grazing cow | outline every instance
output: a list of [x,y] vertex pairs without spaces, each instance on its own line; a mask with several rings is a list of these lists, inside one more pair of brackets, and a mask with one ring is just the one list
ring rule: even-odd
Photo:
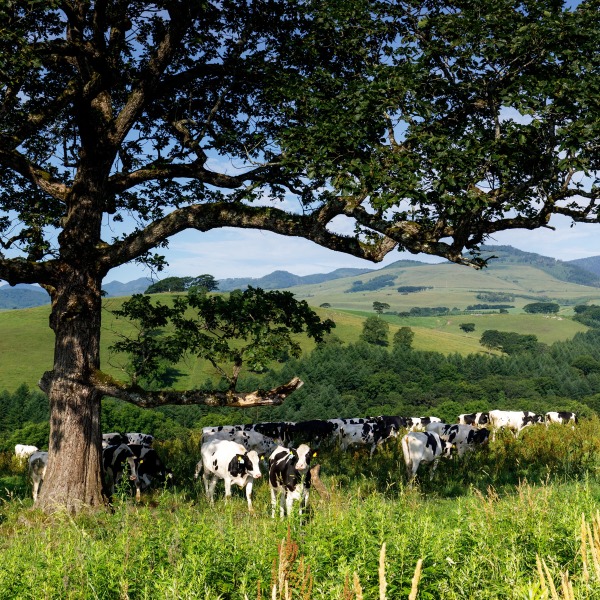
[[233,426],[205,427],[202,431],[202,443],[207,443],[212,441],[223,440],[231,441],[244,446],[246,450],[253,450],[260,454],[269,454],[278,445],[273,439],[259,432],[251,425],[235,425]]
[[141,445],[151,447],[155,437],[149,434],[139,433],[124,433],[124,442],[128,445]]
[[128,445],[124,444],[118,445],[110,445],[103,449],[102,455],[103,467],[106,483],[106,493],[109,497],[113,496],[117,485],[122,481],[125,469],[129,469],[129,480],[134,483],[136,491],[135,497],[139,502],[141,492],[140,483],[137,474],[136,456]]
[[225,485],[225,500],[227,501],[231,495],[231,485],[235,484],[245,489],[249,512],[253,512],[251,496],[254,480],[260,478],[259,459],[257,452],[253,450],[249,451],[242,445],[229,440],[213,440],[201,445],[201,459],[196,468],[195,479],[203,470],[203,478],[206,495],[210,502],[214,504],[214,493],[217,482],[222,479]]
[[29,474],[32,484],[32,493],[34,502],[36,502],[41,485],[45,477],[48,460],[48,452],[36,451],[29,456],[28,464]]
[[470,425],[456,424],[432,423],[426,426],[426,431],[437,433],[442,441],[450,443],[456,448],[458,456],[462,457],[468,449],[472,449],[477,445],[481,445],[487,443],[489,439],[489,430],[485,428],[478,428]]
[[302,509],[307,507],[311,482],[310,462],[316,455],[307,444],[302,444],[295,449],[278,446],[269,457],[269,476],[272,510],[272,518],[274,518],[277,504],[277,496],[280,495],[280,517],[284,518],[285,514],[290,515],[292,511],[294,499],[299,501],[299,513],[302,514]]
[[406,427],[406,421],[403,417],[383,416],[378,417],[349,419],[333,419],[328,421],[334,424],[334,432],[335,438],[339,440],[341,449],[345,450],[352,444],[370,445],[370,455],[372,456],[378,446],[387,440],[393,437],[397,437],[401,429]]
[[129,446],[136,458],[136,467],[140,490],[144,491],[154,483],[161,485],[172,483],[173,477],[171,470],[166,468],[155,449],[139,444],[136,445],[132,444]]
[[343,419],[330,419],[327,422],[333,425],[333,438],[339,442],[340,450],[345,451],[350,445],[359,444],[363,445],[368,444],[373,444],[373,452],[374,450],[374,433],[376,424],[375,419],[367,418],[345,418]]
[[495,439],[496,430],[502,428],[506,428],[512,431],[517,438],[519,434],[525,427],[544,422],[544,416],[530,411],[511,411],[493,410],[489,412],[490,424],[493,430],[492,439]]
[[452,445],[442,440],[437,433],[431,432],[410,432],[402,438],[401,443],[409,481],[411,484],[416,476],[417,471],[421,463],[433,463],[430,475],[431,479],[441,455],[450,456]]
[[251,426],[245,426],[248,427],[252,427],[254,431],[274,440],[278,444],[284,444],[289,442],[294,429],[295,423],[291,422],[264,422],[260,423],[257,423]]
[[406,420],[406,426],[409,431],[424,431],[426,426],[431,423],[438,423],[442,422],[440,418],[434,417],[407,417]]
[[576,413],[572,412],[547,412],[545,416],[546,427],[552,423],[564,424],[571,423],[574,429],[574,425],[578,423],[578,419]]
[[16,457],[20,460],[24,460],[28,459],[31,455],[39,450],[37,446],[30,445],[17,444],[15,447],[15,453]]
[[476,427],[480,427],[489,424],[489,412],[481,412],[477,413],[462,414],[458,416],[458,424],[466,425],[470,425]]

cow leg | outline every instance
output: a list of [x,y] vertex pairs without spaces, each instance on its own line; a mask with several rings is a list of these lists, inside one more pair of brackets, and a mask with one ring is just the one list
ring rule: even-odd
[[251,497],[253,486],[253,481],[250,477],[249,479],[245,487],[246,487],[246,495],[248,506],[249,511],[250,513],[254,513],[254,509],[253,509]]
[[270,517],[275,518],[275,514],[277,505],[277,493],[275,488],[271,486],[270,488],[271,502],[272,513]]
[[309,490],[308,488],[304,488],[303,493],[303,497],[301,500],[300,507],[300,514],[302,514],[302,502],[304,505],[304,509],[307,510],[308,503],[309,497]]
[[214,504],[214,493],[217,481],[217,478],[209,475],[208,478],[205,473],[204,477],[205,485],[205,489],[207,498],[211,504]]
[[286,491],[285,496],[285,500],[286,510],[287,516],[290,516],[292,512],[294,499],[294,495],[291,491]]
[[225,488],[225,501],[227,502],[228,500],[231,496],[231,486],[232,482],[229,478],[225,478],[224,480]]
[[439,457],[435,459],[434,458],[430,472],[430,481],[432,481],[434,476],[435,471],[437,467],[439,461]]

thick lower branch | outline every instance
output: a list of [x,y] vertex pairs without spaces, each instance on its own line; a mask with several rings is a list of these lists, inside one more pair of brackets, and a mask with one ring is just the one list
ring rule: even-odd
[[[131,403],[142,408],[152,408],[169,405],[197,405],[201,404],[214,407],[227,407],[244,408],[281,405],[288,396],[302,386],[304,382],[297,377],[292,378],[288,383],[269,390],[257,390],[250,392],[188,390],[184,391],[147,391],[136,388],[131,388],[107,376],[99,371],[87,383],[99,393]],[[46,393],[54,376],[52,371],[48,371],[40,378],[39,387]]]

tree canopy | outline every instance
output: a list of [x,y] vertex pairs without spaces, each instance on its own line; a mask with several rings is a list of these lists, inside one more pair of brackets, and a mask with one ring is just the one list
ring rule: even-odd
[[[0,5],[0,278],[11,283],[40,283],[52,298],[50,325],[56,336],[53,368],[40,379],[51,403],[50,460],[39,502],[43,507],[66,505],[71,510],[100,503],[100,398],[114,389],[100,371],[101,282],[109,270],[135,260],[160,271],[165,262],[160,250],[172,236],[188,228],[201,232],[222,227],[256,228],[311,240],[326,247],[378,262],[393,249],[436,255],[480,268],[488,258],[478,253],[478,245],[502,229],[547,227],[556,213],[576,221],[597,223],[599,103],[598,0],[583,1],[573,10],[554,0],[437,1],[388,3],[376,1],[196,2],[189,0],[16,0]],[[144,403],[135,393],[128,400]]]

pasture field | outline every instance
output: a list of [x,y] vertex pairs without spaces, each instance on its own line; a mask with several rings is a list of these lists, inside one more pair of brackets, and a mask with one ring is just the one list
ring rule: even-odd
[[[414,350],[436,351],[448,354],[457,353],[465,355],[487,351],[479,344],[480,335],[487,329],[536,334],[540,342],[550,344],[555,341],[570,339],[579,331],[586,331],[586,327],[568,318],[547,318],[542,315],[514,314],[483,314],[445,317],[420,317],[402,318],[386,315],[382,316],[390,323],[390,342],[397,329],[406,326],[411,327],[415,335],[413,346]],[[53,334],[48,325],[49,306],[35,308],[0,312],[0,389],[12,392],[24,383],[33,388],[43,373],[52,367]],[[106,298],[103,302],[104,307],[101,346],[102,370],[119,379],[125,378],[122,368],[122,357],[111,356],[108,349],[122,333],[133,333],[133,327],[122,319],[116,320],[112,312],[120,307],[125,298]],[[365,318],[374,315],[373,311],[350,312],[333,308],[329,309],[315,308],[321,318],[330,318],[337,323],[333,333],[346,343],[356,342],[359,338]],[[205,381],[215,376],[210,365],[206,361],[188,360],[176,366],[181,375],[176,388],[202,387]],[[476,326],[475,332],[466,334],[460,328],[460,323],[473,322]],[[306,338],[300,338],[303,352],[310,352],[314,347],[314,343]],[[158,299],[167,303],[169,295],[156,295]]]
[[[6,455],[0,465],[0,599],[76,598],[253,600],[258,598],[295,599],[405,599],[415,590],[414,598],[456,600],[590,598],[600,597],[600,564],[595,565],[600,549],[599,500],[600,436],[598,419],[590,419],[574,430],[561,426],[529,428],[517,441],[509,434],[461,461],[441,462],[432,481],[424,469],[415,488],[407,487],[399,446],[393,441],[370,460],[362,449],[343,454],[323,449],[320,457],[322,480],[332,495],[328,502],[312,490],[309,515],[282,520],[269,518],[269,490],[264,480],[255,486],[255,516],[249,516],[243,496],[238,492],[227,506],[222,502],[222,485],[215,507],[209,506],[191,476],[195,453],[180,440],[161,447],[179,477],[177,488],[145,496],[138,506],[124,493],[115,498],[113,510],[71,517],[63,515],[46,516],[32,509],[24,476]],[[423,564],[418,583],[412,581],[419,559]]]

